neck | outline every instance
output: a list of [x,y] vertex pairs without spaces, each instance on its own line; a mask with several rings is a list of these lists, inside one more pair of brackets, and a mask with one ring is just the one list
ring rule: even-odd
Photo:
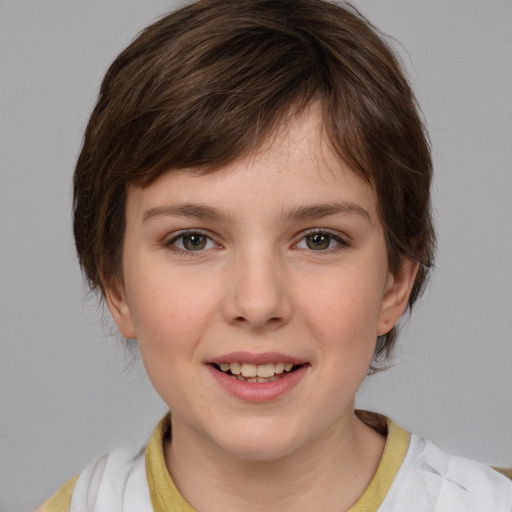
[[190,434],[178,421],[173,421],[173,441],[165,447],[167,467],[177,487],[188,502],[198,511],[218,512],[275,510],[300,512],[313,510],[334,511],[348,510],[363,493],[375,473],[386,441],[352,414],[344,420],[336,423],[320,437],[290,454],[274,460],[250,460],[242,459],[212,447],[202,436]]

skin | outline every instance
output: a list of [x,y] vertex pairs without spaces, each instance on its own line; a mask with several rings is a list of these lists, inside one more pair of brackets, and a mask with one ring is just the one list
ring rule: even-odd
[[[314,105],[298,117],[291,118],[261,149],[205,176],[192,169],[170,171],[145,188],[128,188],[123,265],[124,284],[107,290],[107,303],[123,336],[138,339],[142,358],[152,383],[172,412],[173,441],[164,447],[168,469],[182,495],[199,511],[260,510],[346,510],[357,501],[376,471],[385,440],[354,416],[354,398],[371,362],[377,336],[389,331],[405,310],[418,265],[406,258],[398,275],[389,272],[383,229],[378,217],[373,190],[333,154],[324,136],[318,107]],[[307,363],[300,381],[274,400],[252,403],[233,396],[213,378],[210,360],[239,350],[251,354],[278,352]],[[315,215],[304,215],[308,207],[341,204],[339,211],[315,209]],[[200,230],[195,239],[181,237],[184,230]],[[190,250],[192,240],[199,241],[199,250]],[[182,205],[197,206],[183,211]]]

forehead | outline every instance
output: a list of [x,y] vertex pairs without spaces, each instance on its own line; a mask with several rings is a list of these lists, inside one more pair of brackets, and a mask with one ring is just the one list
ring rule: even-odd
[[369,212],[372,218],[376,216],[375,199],[372,188],[355,173],[334,151],[325,131],[320,106],[314,104],[299,115],[291,116],[256,150],[216,170],[207,172],[197,168],[170,170],[145,187],[130,186],[128,190],[127,213],[143,217],[149,209],[174,203],[212,205],[213,207],[240,213],[245,210],[248,204],[253,208],[262,205],[275,210],[311,204],[326,204],[345,201]]

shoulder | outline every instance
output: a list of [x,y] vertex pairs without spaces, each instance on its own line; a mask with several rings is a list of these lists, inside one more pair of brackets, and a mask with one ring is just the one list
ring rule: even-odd
[[51,498],[41,507],[40,512],[82,512],[86,510],[90,512],[138,512],[153,511],[147,483],[145,463],[145,446],[141,449],[121,448],[102,456],[91,464],[78,476],[66,484]]
[[[426,503],[426,510],[440,512],[486,512],[491,510],[495,512],[510,512],[512,508],[512,482],[491,468],[478,462],[446,453],[434,444],[415,435],[411,435],[409,448],[386,501],[395,508],[399,502],[401,507],[407,507],[411,510],[417,510],[418,503]],[[383,507],[383,512],[392,509]]]
[[92,512],[138,512],[151,511],[152,509],[146,475],[145,458],[145,446],[141,449],[120,448],[100,458],[84,470],[78,478],[73,495],[70,512],[78,512],[85,510]]
[[[166,470],[163,449],[164,437],[168,434],[170,426],[170,418],[168,413],[158,424],[152,434],[148,444],[142,447],[128,447],[120,448],[99,458],[91,464],[78,476],[65,485],[36,512],[100,512],[153,512],[152,500],[159,501],[159,495],[163,493],[181,504],[178,491],[173,492],[174,487]],[[164,482],[163,489],[155,490],[155,480]],[[189,510],[185,504],[180,508],[175,507],[176,510]]]
[[35,512],[68,512],[70,509],[71,499],[78,477],[77,476],[67,482],[50,498]]
[[505,468],[497,467],[493,466],[493,469],[498,472],[504,475],[509,479],[512,480],[512,468]]

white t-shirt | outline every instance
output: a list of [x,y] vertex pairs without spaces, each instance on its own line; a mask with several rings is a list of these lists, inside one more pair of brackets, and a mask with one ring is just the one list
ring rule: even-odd
[[[383,455],[376,473],[368,488],[349,512],[512,512],[512,481],[487,466],[477,462],[448,454],[429,441],[408,433],[386,418],[375,413],[360,413],[374,423],[381,422],[387,430],[387,440]],[[196,512],[181,495],[175,486],[166,468],[163,449],[164,441],[170,430],[170,419],[168,415],[159,423],[146,447],[138,450],[120,449],[98,459],[80,474],[74,485],[69,485],[43,506],[43,512],[137,512]]]

